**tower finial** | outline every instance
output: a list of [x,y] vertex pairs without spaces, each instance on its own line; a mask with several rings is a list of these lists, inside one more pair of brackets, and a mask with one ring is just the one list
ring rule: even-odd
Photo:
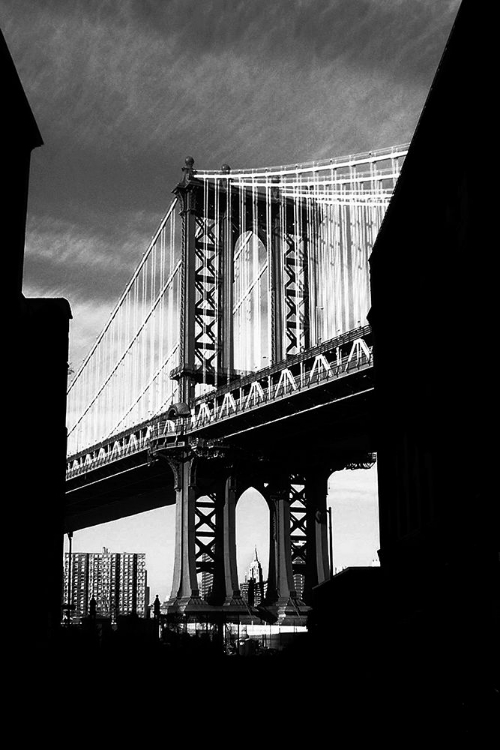
[[181,168],[184,174],[182,182],[180,184],[184,186],[188,184],[194,176],[195,172],[193,168],[194,164],[194,158],[191,156],[187,156],[185,159],[185,166]]

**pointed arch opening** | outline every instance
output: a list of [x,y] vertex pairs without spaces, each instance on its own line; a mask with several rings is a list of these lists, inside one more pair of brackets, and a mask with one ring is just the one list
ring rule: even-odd
[[238,577],[239,585],[242,596],[245,600],[257,605],[265,594],[267,582],[269,565],[269,552],[270,516],[269,507],[265,498],[255,487],[249,487],[239,496],[236,507],[236,538]]
[[234,365],[236,370],[243,372],[251,372],[262,368],[270,363],[269,353],[270,339],[269,266],[267,249],[258,235],[250,230],[240,235],[236,241],[234,249],[233,292]]

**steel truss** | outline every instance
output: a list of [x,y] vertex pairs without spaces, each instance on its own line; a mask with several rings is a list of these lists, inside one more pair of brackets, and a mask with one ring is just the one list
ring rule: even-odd
[[213,580],[216,570],[216,547],[217,529],[216,525],[217,519],[217,492],[203,495],[197,498],[195,504],[195,524],[194,528],[195,536],[195,550],[196,570],[197,574],[207,574]]
[[195,297],[194,304],[194,348],[195,368],[202,373],[203,382],[214,383],[216,369],[219,337],[218,326],[218,280],[217,265],[219,257],[219,242],[216,234],[218,227],[213,220],[196,216],[196,228],[194,248],[195,271],[194,276]]
[[306,485],[304,480],[299,477],[292,477],[289,491],[290,513],[290,549],[292,572],[295,575],[301,575],[306,579],[308,556],[307,513]]

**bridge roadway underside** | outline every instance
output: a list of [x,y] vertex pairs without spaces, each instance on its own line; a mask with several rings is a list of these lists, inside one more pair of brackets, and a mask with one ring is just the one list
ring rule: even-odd
[[[359,461],[365,454],[376,452],[373,427],[373,372],[371,368],[351,377],[341,384],[337,382],[314,391],[308,391],[276,404],[272,404],[190,432],[184,437],[221,440],[236,468],[256,476],[262,481],[269,481],[276,472],[299,473],[316,469],[333,471],[343,469],[348,463]],[[176,503],[173,472],[164,460],[154,460],[146,450],[81,475],[67,482],[65,531],[74,531]],[[217,461],[205,464],[217,472]]]

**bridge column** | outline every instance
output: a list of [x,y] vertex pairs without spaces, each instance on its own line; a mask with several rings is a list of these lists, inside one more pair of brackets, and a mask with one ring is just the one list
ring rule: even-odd
[[[193,615],[219,610],[228,615],[239,615],[248,611],[241,597],[238,580],[235,525],[236,483],[230,467],[224,462],[207,461],[193,452],[181,458],[166,458],[174,474],[176,494],[176,534],[173,581],[171,595],[167,603],[167,612],[179,612]],[[205,572],[212,575],[211,590],[206,600],[202,598],[198,582],[198,574]]]
[[183,169],[184,175],[183,179],[173,191],[180,201],[182,222],[182,260],[181,283],[180,336],[180,343],[179,366],[170,376],[179,381],[179,401],[188,404],[194,396],[196,355],[195,316],[196,297],[195,278],[196,260],[195,256],[196,240],[196,229],[198,182],[194,177],[193,165],[195,160],[187,156]]
[[234,476],[230,475],[225,479],[224,486],[223,529],[225,590],[224,609],[229,615],[232,612],[239,613],[247,610],[241,596],[239,587],[236,548],[236,513],[237,487],[236,481]]
[[[211,485],[208,497],[212,498],[214,504],[204,503],[211,511],[211,519],[205,519],[200,513],[196,522],[196,544],[200,549],[195,556],[201,557],[201,549],[206,546],[201,537],[207,539],[206,555],[211,558],[211,572],[213,573],[212,590],[208,603],[215,606],[222,606],[225,612],[247,610],[239,591],[236,549],[235,513],[236,501],[236,481],[228,466],[216,466],[212,460],[206,469],[219,475]],[[196,493],[201,497],[207,497],[199,486]],[[198,563],[197,571],[202,567]],[[201,531],[210,527],[211,530]],[[201,503],[197,502],[197,509]]]
[[280,624],[303,624],[307,611],[297,599],[293,576],[290,532],[291,528],[290,499],[289,485],[284,484],[278,488],[272,488],[268,495],[270,500],[271,514],[270,554],[269,563],[268,586],[264,603],[264,608],[274,616]]
[[195,542],[196,536],[195,510],[196,506],[196,489],[194,485],[194,464],[195,458],[191,456],[186,456],[180,459],[167,459],[173,471],[176,493],[176,523],[174,569],[171,596],[167,603],[168,611],[172,612],[176,611],[187,612],[194,609],[198,610],[207,606],[200,596],[197,579]]
[[329,472],[314,471],[306,475],[306,532],[307,540],[306,545],[307,549],[305,569],[305,581],[303,597],[306,603],[310,603],[312,588],[329,579],[328,535],[327,518],[327,500]]
[[271,238],[271,248],[269,268],[270,272],[271,306],[271,360],[272,364],[282,361],[285,357],[284,337],[283,272],[283,266],[282,229],[280,219],[279,205],[275,204],[279,200],[277,196],[273,196],[275,202],[272,206],[273,214],[273,226]]

